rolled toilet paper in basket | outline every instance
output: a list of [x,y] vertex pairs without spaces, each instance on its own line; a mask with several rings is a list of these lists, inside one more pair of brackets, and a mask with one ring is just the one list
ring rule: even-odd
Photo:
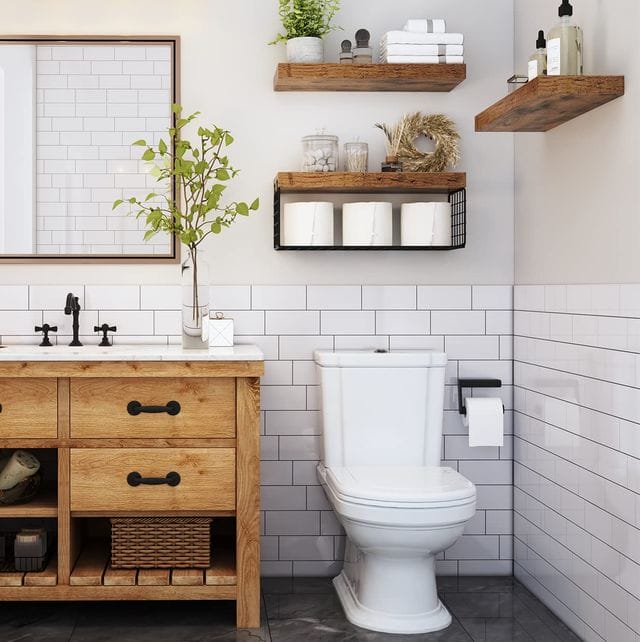
[[504,409],[502,399],[498,398],[466,398],[465,405],[467,413],[463,420],[464,425],[469,427],[469,447],[504,447]]
[[419,202],[403,204],[401,210],[401,245],[406,246],[450,246],[452,242],[452,230],[451,226],[452,208],[451,204],[447,202]]
[[30,453],[22,450],[16,450],[13,454],[5,466],[0,472],[0,490],[8,490],[14,487],[22,481],[36,474],[40,468],[40,463],[36,457]]
[[393,207],[391,202],[362,202],[360,203],[344,203],[343,208],[343,246],[391,246],[393,242]]
[[284,205],[282,228],[283,235],[282,246],[332,246],[334,242],[334,205],[330,202],[297,202]]

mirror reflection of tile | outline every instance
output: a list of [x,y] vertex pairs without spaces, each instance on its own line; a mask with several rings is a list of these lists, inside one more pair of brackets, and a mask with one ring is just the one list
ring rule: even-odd
[[[6,106],[16,112],[5,116],[4,146],[0,143],[1,169],[6,187],[4,198],[0,198],[0,254],[95,255],[166,255],[171,253],[170,241],[164,235],[145,243],[143,221],[128,215],[126,208],[113,212],[112,203],[124,195],[145,197],[150,191],[160,191],[145,162],[139,160],[143,148],[130,146],[137,139],[157,142],[170,125],[172,97],[171,44],[72,43],[56,45],[44,44],[12,44],[0,46],[0,66],[3,72],[2,92],[25,98]],[[18,133],[21,141],[18,146],[11,145],[11,131]],[[30,147],[36,150],[35,159],[19,151]],[[23,217],[9,216],[17,211],[27,212]]]

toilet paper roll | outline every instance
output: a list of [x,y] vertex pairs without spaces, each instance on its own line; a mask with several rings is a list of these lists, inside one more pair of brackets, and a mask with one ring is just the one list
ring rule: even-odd
[[343,207],[343,246],[391,246],[393,242],[393,211],[391,202],[364,202],[362,203],[346,203]]
[[401,211],[401,245],[406,246],[450,246],[452,242],[451,223],[451,217],[452,213],[451,204],[446,202],[424,202],[403,204]]
[[34,475],[40,468],[40,463],[37,458],[30,453],[20,450],[16,450],[13,454],[8,462],[0,472],[0,490],[7,490],[12,488],[22,481]]
[[466,398],[465,405],[467,413],[463,420],[464,425],[469,427],[469,447],[502,447],[504,443],[504,411],[502,399],[498,398]]
[[282,228],[283,235],[282,246],[332,246],[334,242],[334,205],[329,202],[300,202],[284,204]]

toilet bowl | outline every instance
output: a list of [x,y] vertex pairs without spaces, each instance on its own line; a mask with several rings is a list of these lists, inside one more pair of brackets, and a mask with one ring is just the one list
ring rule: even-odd
[[474,485],[453,469],[439,466],[442,435],[445,354],[435,352],[401,352],[397,353],[349,352],[338,353],[316,352],[321,385],[323,461],[318,465],[318,476],[329,501],[347,534],[344,568],[333,582],[347,618],[353,623],[367,629],[396,634],[428,633],[445,628],[451,623],[451,616],[438,599],[435,576],[435,557],[454,543],[462,535],[466,522],[475,514],[476,494]]

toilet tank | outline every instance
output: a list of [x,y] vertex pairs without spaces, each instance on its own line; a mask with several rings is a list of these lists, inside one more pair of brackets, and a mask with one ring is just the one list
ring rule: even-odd
[[319,350],[315,355],[321,392],[321,405],[323,460],[328,467],[381,465],[415,466],[440,465],[443,422],[445,370],[447,359],[444,353],[432,351],[387,352],[361,351],[329,352]]

